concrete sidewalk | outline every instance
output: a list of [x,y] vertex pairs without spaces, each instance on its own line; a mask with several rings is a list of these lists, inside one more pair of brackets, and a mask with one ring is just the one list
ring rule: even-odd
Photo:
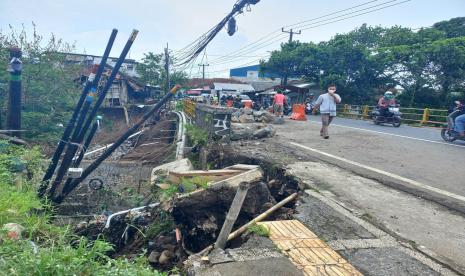
[[460,275],[465,273],[465,250],[465,219],[463,215],[452,211],[440,205],[408,193],[396,190],[375,181],[324,162],[310,153],[291,146],[281,135],[272,139],[236,143],[233,147],[243,155],[253,156],[255,160],[265,160],[269,163],[287,167],[287,174],[298,179],[309,189],[297,208],[298,214],[294,216],[321,238],[326,241],[361,272],[367,275]]

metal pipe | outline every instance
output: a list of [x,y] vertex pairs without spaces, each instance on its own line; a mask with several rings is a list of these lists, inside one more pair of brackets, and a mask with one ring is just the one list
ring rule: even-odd
[[152,208],[156,207],[161,203],[154,203],[149,205],[135,208],[127,210],[117,212],[117,213],[112,214],[108,217],[104,228],[109,228],[110,226],[111,219],[116,216],[127,213],[134,211],[143,210],[141,209],[148,208]]
[[113,29],[108,42],[100,63],[101,66],[98,69],[95,79],[92,73],[89,76],[85,86],[78,102],[68,123],[55,151],[49,166],[44,176],[41,184],[38,191],[39,197],[43,196],[48,186],[48,183],[54,173],[61,155],[72,132],[78,115],[90,89],[92,86],[92,84],[97,85],[104,68],[107,59],[109,55],[118,31],[117,29]]
[[181,86],[177,85],[168,93],[148,112],[135,124],[128,130],[111,146],[107,150],[85,169],[80,177],[72,180],[70,184],[63,188],[62,192],[56,197],[52,197],[52,201],[58,203],[62,201],[77,185],[89,175],[107,158],[111,155],[116,148],[117,148],[145,122],[149,118],[159,110],[177,91]]
[[[76,127],[75,132],[73,135],[75,139],[71,139],[71,143],[69,146],[61,165],[59,172],[56,177],[50,190],[49,195],[53,198],[54,194],[56,190],[60,185],[65,174],[68,169],[75,154],[78,148],[78,145],[82,143],[85,135],[98,111],[99,108],[103,102],[107,93],[113,82],[133,43],[136,38],[138,31],[134,29],[124,48],[117,62],[114,67],[110,76],[107,80],[104,87],[100,93],[99,97],[87,119],[82,129]],[[86,99],[92,103],[93,95],[89,95]],[[86,114],[81,113],[83,121]]]

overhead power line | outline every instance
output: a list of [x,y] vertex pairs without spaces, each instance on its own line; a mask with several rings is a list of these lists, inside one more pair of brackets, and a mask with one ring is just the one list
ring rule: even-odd
[[[332,20],[328,19],[320,21],[315,22],[312,24],[305,24],[306,28],[302,28],[302,30],[306,30],[319,27],[330,24],[342,21],[356,17],[375,12],[381,10],[406,3],[412,0],[408,0],[397,2],[400,0],[390,0],[392,1],[387,1],[380,4],[359,10],[358,11],[345,14],[332,18],[338,20]],[[210,64],[219,64],[230,63],[225,55],[223,58],[215,59]],[[262,46],[262,43],[254,47],[263,46],[255,50],[256,51],[270,45],[269,44]],[[373,7],[378,7],[380,6],[382,7],[373,10]],[[228,69],[223,70],[218,71],[220,72],[227,71]],[[229,60],[235,56],[230,55]],[[360,11],[363,11],[366,10],[368,11],[360,13]],[[251,52],[255,48],[250,48]],[[394,3],[390,5],[385,5],[390,3]],[[352,16],[346,16],[352,14]],[[323,24],[317,24],[321,22]],[[272,41],[273,43],[277,41]],[[373,2],[375,1],[370,1]],[[241,52],[243,51],[238,51]]]
[[[314,21],[316,20],[332,15],[355,9],[355,8],[370,4],[379,0],[374,1],[370,1],[350,8],[344,9],[340,11],[334,12],[327,15],[321,16],[294,24],[287,26],[295,26],[299,28],[306,27],[304,30],[313,28],[319,26],[327,25],[326,23],[333,23],[338,22],[343,20],[334,20],[339,18],[348,19],[366,14],[372,12],[380,10],[407,2],[412,0],[400,2],[400,0],[393,0],[382,2],[382,3],[347,13],[341,14],[335,17],[328,18],[324,20]],[[212,60],[211,63],[215,62],[224,61],[228,60],[237,55],[249,54],[259,50],[263,48],[262,45],[269,41],[282,35],[282,33],[280,33],[262,42],[259,42],[270,35],[268,35],[254,42],[228,54],[218,58]],[[301,22],[310,22],[315,21],[310,24],[306,24],[302,25]],[[385,6],[387,4],[394,2],[398,2],[394,4]],[[277,39],[273,41],[276,42],[281,41],[281,39]],[[372,8],[381,7],[382,8],[374,9]],[[367,11],[368,12],[359,13],[363,11]],[[349,17],[346,15],[355,15]],[[318,24],[320,23],[324,23],[326,24]],[[269,34],[276,33],[273,32]],[[281,30],[277,31],[280,32]]]
[[[303,23],[305,23],[313,21],[333,15],[345,12],[346,11],[352,10],[372,3],[380,1],[381,0],[371,0],[373,1],[368,1],[361,4],[357,5],[347,8],[334,12],[310,19],[285,26],[283,27],[286,28],[293,27],[299,25]],[[218,58],[218,59],[230,56],[231,55],[237,54],[239,52],[247,51],[247,48],[254,46],[258,43],[259,43],[263,40],[266,39],[274,34],[279,33],[281,32],[281,28],[279,28],[267,34],[254,42],[247,45],[239,49],[222,56],[222,57]],[[217,60],[215,59],[216,60],[212,60],[212,62]]]

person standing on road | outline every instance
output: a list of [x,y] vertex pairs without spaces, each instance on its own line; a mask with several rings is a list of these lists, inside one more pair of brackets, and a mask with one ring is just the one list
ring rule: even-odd
[[317,110],[319,107],[321,116],[322,123],[322,127],[320,131],[320,135],[325,139],[329,139],[328,128],[333,119],[336,115],[336,104],[339,104],[341,101],[341,97],[336,93],[336,85],[330,84],[328,86],[327,93],[320,95],[315,103],[314,109]]
[[283,117],[284,105],[284,104],[286,101],[285,97],[283,94],[282,90],[278,90],[274,97],[273,104],[273,108],[276,115],[276,116]]

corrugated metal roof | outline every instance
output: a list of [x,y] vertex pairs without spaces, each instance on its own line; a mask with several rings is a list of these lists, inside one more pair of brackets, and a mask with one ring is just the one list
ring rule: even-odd
[[255,91],[255,90],[251,85],[247,84],[241,84],[223,83],[219,83],[215,82],[214,84],[214,88],[215,90],[224,91],[231,91],[244,92],[248,92]]

